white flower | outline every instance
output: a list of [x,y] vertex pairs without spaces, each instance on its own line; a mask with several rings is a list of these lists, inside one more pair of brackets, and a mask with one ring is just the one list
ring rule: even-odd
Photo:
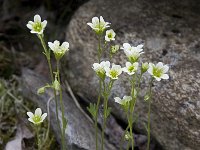
[[26,25],[31,31],[29,32],[33,33],[38,34],[43,34],[43,32],[47,24],[47,21],[45,20],[41,22],[41,17],[39,15],[35,15],[34,18],[34,23],[33,21],[29,21],[27,25]]
[[114,29],[111,29],[106,31],[105,40],[109,42],[112,40],[115,40],[116,33],[112,30]]
[[98,34],[104,33],[103,32],[106,28],[111,27],[109,25],[110,23],[109,22],[105,22],[102,16],[100,16],[100,20],[98,17],[93,17],[92,19],[92,23],[86,23]]
[[134,62],[138,61],[139,56],[143,53],[145,53],[141,51],[143,51],[142,46],[143,48],[143,45],[139,45],[136,47],[131,46],[129,43],[124,43],[122,48],[120,49],[123,49],[130,62],[134,63]]
[[118,76],[122,73],[122,69],[120,65],[115,65],[113,62],[112,67],[112,68],[105,67],[107,68],[105,68],[106,74],[106,75],[112,79],[118,79]]
[[166,72],[168,72],[169,68],[168,65],[164,65],[162,64],[164,63],[160,62],[155,65],[153,63],[149,63],[149,67],[148,71],[150,75],[151,74],[157,81],[160,81],[162,79],[169,79],[168,73],[167,75]]
[[63,42],[61,46],[60,43],[60,42],[56,40],[52,43],[53,42],[48,42],[48,45],[53,52],[56,58],[56,59],[60,59],[66,52],[67,51],[69,51],[69,43],[67,42]]
[[35,111],[35,114],[34,114],[31,112],[27,112],[28,117],[29,116],[28,120],[33,123],[37,125],[43,122],[46,117],[47,117],[47,113],[42,114],[42,112],[41,108],[37,108]]
[[96,73],[100,78],[104,79],[105,78],[105,74],[106,74],[105,68],[109,68],[110,66],[110,62],[108,61],[103,61],[99,64],[100,63],[94,63],[92,68],[93,68]]
[[123,71],[129,74],[130,75],[136,74],[134,73],[137,71],[139,63],[137,62],[133,63],[133,64],[129,62],[126,62],[126,67],[123,68]]
[[116,97],[114,98],[116,103],[119,103],[121,105],[126,105],[126,103],[132,100],[132,97],[130,96],[124,96],[123,99],[122,99],[118,97]]

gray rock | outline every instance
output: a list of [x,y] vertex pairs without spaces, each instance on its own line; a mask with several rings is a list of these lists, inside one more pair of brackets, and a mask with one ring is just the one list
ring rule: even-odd
[[[64,91],[63,94],[63,99],[65,111],[65,117],[67,118],[68,122],[66,133],[65,138],[66,136],[67,149],[70,150],[94,150],[95,148],[95,131],[93,127],[93,125],[88,119],[80,110],[75,104],[75,103]],[[30,70],[26,69],[25,68],[22,72],[23,84],[23,95],[30,100],[37,103],[40,108],[45,112],[47,112],[47,103],[49,98],[53,96],[53,91],[49,90],[46,91],[45,94],[39,95],[37,95],[37,89],[43,86],[47,83],[46,79]],[[53,99],[50,103],[50,109],[49,107],[51,118],[51,125],[58,141],[60,141],[60,134],[59,129],[57,125],[56,118],[56,112],[55,103]],[[117,148],[114,148],[111,143],[110,145],[106,140],[105,145],[105,149],[108,150],[114,150]],[[59,119],[61,123],[61,117],[61,111],[59,111]],[[99,142],[100,140],[100,133],[99,135]]]
[[[92,0],[80,7],[74,15],[67,29],[67,40],[70,44],[70,49],[68,62],[70,84],[75,92],[80,96],[90,100],[91,102],[95,102],[97,98],[98,81],[91,67],[94,62],[97,62],[97,39],[94,33],[86,23],[91,21],[92,17],[102,15],[106,21],[111,22],[112,28],[116,31],[117,35],[116,43],[120,43],[121,45],[125,42],[129,42],[133,45],[143,43],[145,53],[142,57],[142,61],[148,61],[157,62],[161,61],[170,65],[170,80],[154,83],[154,97],[152,105],[152,113],[151,117],[152,124],[151,129],[151,133],[162,146],[165,150],[197,150],[200,146],[200,109],[199,105],[200,91],[200,43],[200,19],[199,2],[187,0],[179,1],[170,0],[166,1],[142,0]],[[110,100],[110,106],[112,106],[113,114],[119,118],[125,120],[125,117],[118,105],[113,102],[113,96],[122,96],[130,91],[130,87],[127,83],[126,79],[123,74],[123,79],[120,79],[115,83]],[[143,125],[147,120],[147,104],[141,99],[137,102],[136,111],[139,117],[138,123],[134,125],[137,132],[145,132]],[[126,58],[121,50],[114,58],[113,62],[124,65]],[[103,60],[108,60],[107,54]],[[141,85],[145,87],[145,82]]]

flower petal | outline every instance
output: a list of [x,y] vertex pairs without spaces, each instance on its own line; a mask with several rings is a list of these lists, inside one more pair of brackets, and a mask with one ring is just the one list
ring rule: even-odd
[[49,46],[51,50],[54,50],[54,44],[52,42],[48,42],[48,46]]
[[94,25],[99,24],[99,18],[97,17],[93,17],[92,20],[92,24]]
[[117,103],[121,104],[122,102],[121,98],[117,97],[114,98],[114,99],[116,103]]
[[101,23],[105,23],[105,22],[102,16],[100,16],[100,21]]
[[35,115],[31,112],[27,112],[27,114],[29,117],[30,118],[31,118]]
[[42,121],[47,117],[47,113],[45,113],[41,116],[42,120]]
[[29,28],[31,31],[33,28],[31,24],[27,24],[27,26],[26,24],[27,28]]
[[164,73],[168,72],[169,68],[169,66],[168,65],[164,65],[163,68],[163,73]]
[[35,123],[32,118],[28,118],[29,121],[35,124]]
[[40,116],[42,115],[42,111],[41,108],[37,108],[35,111],[35,115]]
[[69,48],[69,43],[67,42],[63,42],[61,46],[62,49],[68,50]]
[[42,25],[43,30],[46,26],[47,24],[47,21],[45,20],[41,23]]
[[41,18],[38,14],[34,16],[34,22],[41,22]]
[[163,79],[169,79],[169,75],[168,74],[164,74],[160,77]]

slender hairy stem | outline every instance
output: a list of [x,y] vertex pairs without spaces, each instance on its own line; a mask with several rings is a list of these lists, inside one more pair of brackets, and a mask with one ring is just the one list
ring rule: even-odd
[[[51,63],[50,50],[48,50],[44,40],[43,35],[38,35],[38,37],[40,40],[44,50],[44,53],[46,57],[48,64],[50,75],[52,84],[54,81],[53,72]],[[53,88],[54,92],[54,96],[56,105],[56,116],[57,124],[62,135],[62,129],[61,131],[60,123],[58,115],[58,102],[56,94],[56,90],[54,89]]]
[[151,139],[150,134],[150,120],[151,106],[151,102],[152,92],[152,88],[153,78],[152,78],[149,84],[149,93],[148,108],[148,118],[147,131],[148,137],[147,150],[150,150],[150,137]]
[[129,150],[130,145],[130,141],[129,139],[128,144],[126,150]]
[[103,150],[104,150],[104,132],[105,132],[107,117],[106,119],[107,109],[108,97],[107,93],[104,98],[104,108],[103,121],[102,135],[102,144],[101,142],[102,146],[101,145],[102,149]]
[[[62,137],[61,141],[62,139],[62,150],[65,150],[66,149],[65,140],[65,125],[64,124],[65,120],[64,115],[64,106],[62,96],[62,86],[60,86],[60,92],[59,90],[60,99],[60,103],[62,115],[62,135],[61,133]],[[59,83],[61,84],[60,76],[59,67],[59,61],[57,61],[57,74]]]
[[101,54],[102,56],[101,45],[101,35],[98,35],[98,61],[100,64]]
[[35,128],[36,130],[37,142],[38,150],[40,150],[41,146],[40,148],[40,141],[39,134],[40,126],[38,125],[37,124]]
[[97,124],[98,118],[98,112],[101,98],[102,86],[101,79],[99,79],[99,93],[98,98],[96,111],[95,122],[95,134],[96,146],[96,150],[98,150],[98,128]]
[[132,99],[130,105],[130,110],[129,119],[128,123],[129,121],[130,132],[131,140],[131,144],[132,150],[134,150],[134,141],[133,126],[133,115],[136,102],[137,97],[136,99],[135,94],[136,94],[135,91],[136,78],[136,74],[134,74],[132,78],[131,85],[131,95]]

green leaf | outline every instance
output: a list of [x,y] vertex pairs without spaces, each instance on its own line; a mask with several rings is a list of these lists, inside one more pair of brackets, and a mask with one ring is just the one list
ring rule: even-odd
[[87,109],[92,116],[94,120],[95,119],[97,114],[97,108],[96,104],[94,104],[90,103],[89,107],[87,107]]
[[66,130],[67,124],[68,122],[66,118],[64,116],[63,124],[64,132]]

